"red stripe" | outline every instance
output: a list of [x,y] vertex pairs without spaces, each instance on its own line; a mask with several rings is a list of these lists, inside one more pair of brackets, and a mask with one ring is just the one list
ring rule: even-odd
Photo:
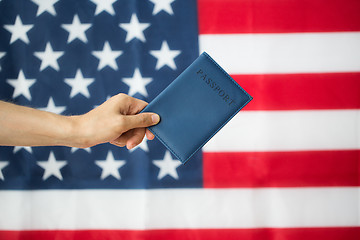
[[204,187],[209,188],[232,188],[275,187],[309,187],[344,186],[360,186],[359,171],[360,173],[360,151],[355,150],[351,151],[315,151],[293,152],[226,152],[222,153],[212,152],[203,152]]
[[231,75],[247,92],[255,98],[245,107],[245,110],[283,110],[328,109],[360,109],[360,73],[329,73],[327,74],[280,74],[258,75]]
[[277,33],[300,32],[321,32],[344,31],[360,31],[360,0],[306,0],[298,1],[294,0],[290,1],[282,0],[198,0],[199,30],[200,34],[215,34],[238,33]]
[[122,239],[131,240],[145,240],[149,239],[166,240],[194,240],[192,239],[201,240],[239,240],[237,239],[248,240],[258,239],[267,240],[285,239],[300,240],[317,240],[321,239],[332,240],[358,240],[360,237],[360,227],[342,227],[336,228],[332,228],[273,228],[251,229],[194,229],[158,230],[135,231],[117,230],[90,230],[68,231],[60,231],[56,230],[52,231],[0,231],[0,239],[13,240],[46,240],[50,239],[63,240],[109,240],[107,239],[116,240]]

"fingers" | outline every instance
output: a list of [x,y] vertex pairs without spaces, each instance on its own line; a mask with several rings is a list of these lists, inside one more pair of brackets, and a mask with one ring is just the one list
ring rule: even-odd
[[139,99],[134,98],[129,96],[125,94],[118,94],[112,98],[116,104],[117,112],[121,115],[118,119],[118,126],[116,131],[120,136],[116,139],[111,142],[114,145],[122,147],[127,146],[128,149],[131,149],[141,143],[145,135],[150,140],[154,139],[154,135],[145,127],[147,127],[158,124],[160,120],[160,115],[153,113],[139,113],[148,103]]
[[120,137],[112,141],[110,141],[110,143],[119,147],[123,147],[126,146],[126,141],[125,141],[121,138],[123,138],[123,135],[120,136]]
[[113,144],[117,146],[122,147],[126,146],[128,141],[132,136],[134,131],[134,129],[130,130],[126,132],[121,135],[116,139],[111,142]]
[[115,99],[116,99],[117,105],[118,103],[117,107],[123,115],[133,115],[138,113],[148,105],[148,103],[142,100],[135,98],[132,97],[122,93],[119,94],[112,97]]
[[129,115],[123,116],[122,129],[124,132],[135,128],[143,128],[155,125],[160,122],[160,117],[158,114],[152,113],[141,113],[139,114],[133,115]]
[[122,147],[126,146],[128,148],[126,149],[131,149],[135,147],[140,144],[143,140],[145,135],[145,128],[136,128],[138,129],[133,129],[123,134],[119,137],[110,143],[117,146]]
[[135,147],[140,144],[143,140],[145,135],[145,128],[136,128],[138,129],[134,129],[133,132],[132,136],[127,140],[126,146],[129,150]]
[[153,140],[155,136],[154,135],[149,129],[148,130],[147,128],[145,133],[148,140]]
[[125,145],[126,144],[121,144],[115,141],[113,141],[109,142],[109,143],[119,147],[124,147]]

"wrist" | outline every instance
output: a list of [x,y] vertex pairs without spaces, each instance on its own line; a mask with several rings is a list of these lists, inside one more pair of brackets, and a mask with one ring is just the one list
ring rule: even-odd
[[63,137],[64,143],[61,145],[65,145],[70,147],[85,148],[89,146],[89,142],[87,136],[87,135],[84,130],[87,128],[84,126],[82,117],[81,115],[79,116],[70,116],[66,117],[64,132],[65,133]]

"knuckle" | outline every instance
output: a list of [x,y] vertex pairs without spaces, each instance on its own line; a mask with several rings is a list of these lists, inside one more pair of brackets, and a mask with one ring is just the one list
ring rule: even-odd
[[129,96],[123,93],[118,93],[120,94],[116,95],[117,97],[122,98],[127,98],[125,97]]
[[123,93],[119,93],[118,95],[113,96],[113,98],[115,98],[120,102],[123,104],[128,104],[130,99],[130,96],[127,95]]

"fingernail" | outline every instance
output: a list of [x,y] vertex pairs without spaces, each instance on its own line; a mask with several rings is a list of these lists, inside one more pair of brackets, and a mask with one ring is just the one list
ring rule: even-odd
[[160,120],[160,116],[156,114],[154,114],[150,117],[152,118],[152,122],[154,123],[158,123]]

